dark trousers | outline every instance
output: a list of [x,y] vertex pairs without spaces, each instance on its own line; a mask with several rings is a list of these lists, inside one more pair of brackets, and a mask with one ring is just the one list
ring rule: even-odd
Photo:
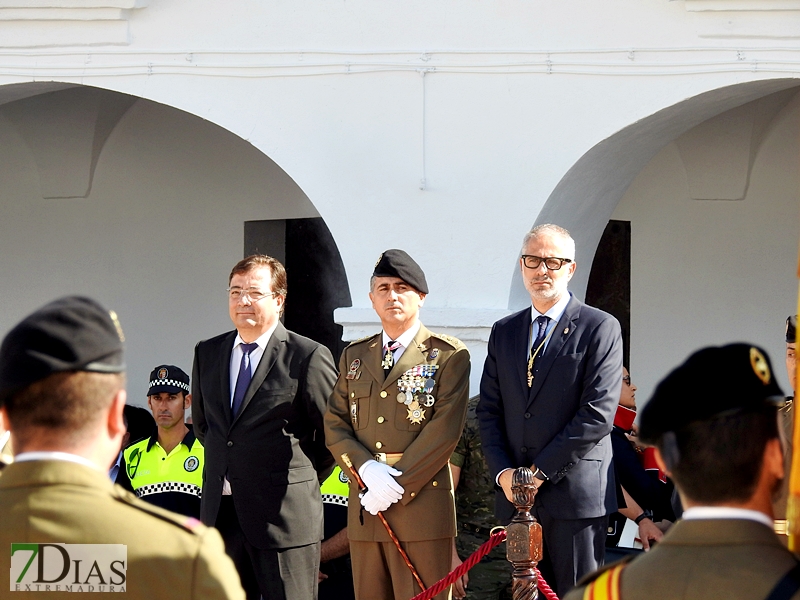
[[604,560],[608,521],[608,516],[594,518],[571,520],[554,519],[539,506],[535,506],[531,512],[542,526],[543,540],[543,557],[537,566],[545,580],[553,589],[560,599],[564,597],[580,578],[602,566]]
[[320,543],[291,548],[269,549],[260,549],[249,543],[240,525],[231,496],[223,496],[215,524],[225,543],[226,552],[235,564],[248,600],[299,600],[316,600],[320,552]]

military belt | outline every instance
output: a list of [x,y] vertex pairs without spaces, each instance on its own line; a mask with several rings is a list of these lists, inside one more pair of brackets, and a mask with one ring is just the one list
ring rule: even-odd
[[376,453],[374,456],[375,460],[381,463],[385,464],[389,466],[394,466],[403,457],[403,453]]

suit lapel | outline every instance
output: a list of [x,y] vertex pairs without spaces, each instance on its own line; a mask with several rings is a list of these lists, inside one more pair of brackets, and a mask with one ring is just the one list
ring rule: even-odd
[[422,324],[419,330],[413,339],[410,345],[405,350],[399,360],[393,366],[385,380],[382,389],[386,389],[396,382],[405,371],[418,364],[425,364],[426,360],[423,353],[428,350],[425,343],[430,337],[430,332]]
[[520,358],[514,361],[517,367],[520,382],[527,394],[529,390],[527,386],[527,363],[530,351],[529,345],[531,342],[530,338],[531,328],[531,314],[532,308],[521,313],[518,326],[516,329],[516,338],[514,342],[514,356]]
[[358,357],[374,381],[382,381],[384,377],[384,372],[381,365],[382,357],[382,336],[379,332],[368,344],[368,354],[364,357]]
[[232,425],[239,419],[241,415],[246,409],[256,392],[261,386],[272,368],[276,362],[277,358],[285,343],[288,337],[286,329],[280,321],[270,337],[257,368],[252,377],[238,414],[233,420]]
[[219,366],[220,374],[220,382],[221,388],[219,397],[223,400],[223,408],[222,412],[226,420],[225,423],[230,428],[232,418],[231,413],[231,399],[232,397],[230,383],[230,368],[231,356],[237,334],[235,330],[223,338],[222,345],[218,354],[221,358],[221,363]]
[[560,355],[566,341],[573,333],[575,329],[575,322],[579,319],[580,303],[573,297],[569,302],[564,312],[552,331],[544,354],[538,364],[537,374],[533,381],[528,398],[528,406],[532,403],[542,386],[556,358]]

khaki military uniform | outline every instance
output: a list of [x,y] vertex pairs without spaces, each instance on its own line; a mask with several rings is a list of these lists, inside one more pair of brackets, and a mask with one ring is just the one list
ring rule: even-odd
[[[758,600],[764,600],[783,576],[797,565],[797,561],[769,528],[759,522],[742,519],[680,520],[669,530],[660,543],[625,566],[621,574],[621,600]],[[587,584],[600,574],[602,570],[589,576],[565,596],[565,600],[583,600]],[[800,591],[791,597],[800,600]]]
[[[406,490],[401,500],[388,508],[384,515],[405,547],[426,586],[430,586],[449,572],[452,539],[456,532],[454,502],[448,461],[461,434],[467,406],[470,362],[467,348],[455,338],[434,334],[422,327],[384,380],[381,333],[353,343],[343,351],[339,367],[340,373],[325,416],[326,441],[329,449],[346,472],[341,456],[347,452],[356,469],[369,459],[386,460],[403,473],[396,479]],[[357,599],[395,597],[405,600],[420,592],[379,519],[362,509],[356,486],[352,478],[348,506],[348,527]],[[424,408],[424,418],[414,423],[407,405],[398,401],[398,381],[408,370],[421,365],[437,366],[434,376],[433,405]]]
[[[10,581],[11,543],[122,544],[127,546],[127,570],[124,585],[128,600],[186,599],[245,599],[236,570],[224,551],[222,540],[216,530],[201,525],[197,520],[166,511],[136,499],[134,495],[111,483],[106,474],[76,463],[54,460],[16,462],[4,469],[0,482],[0,512],[3,516],[0,539],[0,597],[7,597],[14,584]],[[29,591],[23,586],[21,596],[29,599],[55,600],[74,597],[69,592],[57,591],[54,582],[48,591]],[[84,565],[80,579],[86,578],[98,591],[101,579],[90,573],[89,565]],[[59,584],[74,584],[72,574]],[[118,578],[115,590],[120,591]]]
[[[492,529],[500,524],[494,514],[495,484],[491,477],[482,450],[476,411],[479,395],[469,400],[465,426],[450,462],[461,469],[459,481],[455,494],[458,529],[456,548],[461,559],[465,560],[489,539]],[[501,544],[495,548],[469,571],[469,581],[466,591],[466,600],[505,600],[511,598],[511,575],[513,567],[506,557],[505,545]]]

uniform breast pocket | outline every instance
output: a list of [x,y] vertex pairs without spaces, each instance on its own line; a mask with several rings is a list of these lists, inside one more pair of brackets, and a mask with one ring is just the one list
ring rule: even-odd
[[367,425],[369,417],[369,410],[372,382],[350,382],[348,386],[348,400],[351,422],[354,430],[358,430],[363,429]]

